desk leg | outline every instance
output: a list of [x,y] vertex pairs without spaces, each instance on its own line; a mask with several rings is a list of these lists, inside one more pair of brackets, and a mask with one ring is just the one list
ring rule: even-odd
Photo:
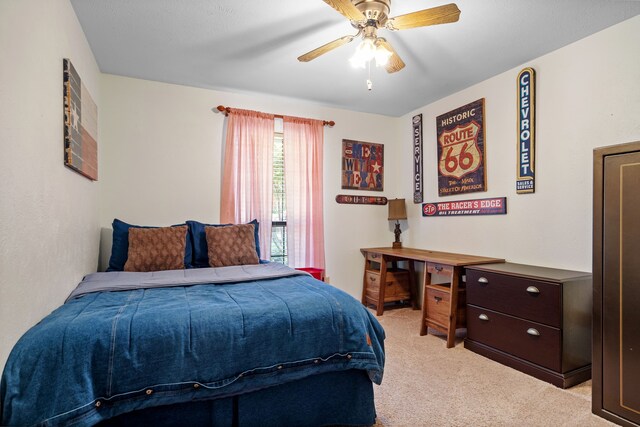
[[364,270],[363,278],[362,295],[361,302],[366,308],[367,306],[366,294],[367,288],[367,271],[369,267],[369,260],[365,259],[365,263]]
[[447,348],[454,347],[455,343],[456,328],[457,324],[458,300],[458,293],[459,283],[462,267],[454,267],[451,279],[451,289],[449,313],[449,322],[447,334]]
[[414,260],[408,260],[409,274],[409,280],[410,294],[412,309],[417,310],[418,309],[417,300],[419,294],[417,285],[414,286],[415,279],[415,275]]
[[384,310],[385,292],[386,284],[387,264],[387,260],[383,254],[380,265],[380,279],[379,288],[378,301],[376,309],[376,315],[379,316],[383,315]]
[[422,307],[421,324],[420,335],[422,336],[428,334],[428,328],[426,324],[427,314],[427,288],[431,283],[431,276],[427,269],[427,266],[425,262],[423,277],[423,298]]

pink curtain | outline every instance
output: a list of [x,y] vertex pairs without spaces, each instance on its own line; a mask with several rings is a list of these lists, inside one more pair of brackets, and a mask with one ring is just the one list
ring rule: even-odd
[[260,251],[262,259],[270,259],[271,226],[272,214],[272,173],[274,130],[274,115],[239,109],[232,109],[228,117],[221,195],[221,206],[220,219],[222,223],[245,223],[257,218],[259,222]]
[[284,129],[283,136],[284,144],[287,226],[287,249],[289,266],[296,268],[301,267],[325,268],[324,243],[323,208],[323,122],[319,120],[306,119],[291,117],[284,117]]

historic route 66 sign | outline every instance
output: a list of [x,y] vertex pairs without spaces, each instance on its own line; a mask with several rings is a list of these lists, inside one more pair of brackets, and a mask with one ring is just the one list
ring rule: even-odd
[[478,146],[478,133],[480,129],[479,125],[475,121],[469,124],[464,126],[456,126],[453,130],[444,132],[438,137],[438,142],[443,149],[439,162],[439,170],[441,175],[459,179],[468,174],[477,171],[483,161]]
[[439,196],[482,191],[486,191],[485,157],[484,142],[484,98],[483,98],[437,117],[438,175]]

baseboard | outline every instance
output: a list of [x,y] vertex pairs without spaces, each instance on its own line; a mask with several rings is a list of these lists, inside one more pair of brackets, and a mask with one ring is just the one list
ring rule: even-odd
[[592,413],[600,417],[608,420],[614,423],[624,427],[639,427],[640,425],[626,419],[618,415],[601,408],[596,410],[597,409],[593,408]]
[[559,373],[524,360],[512,355],[493,348],[467,338],[464,342],[464,347],[469,350],[505,365],[561,388],[568,388],[586,381],[591,378],[591,364],[585,366],[566,373]]

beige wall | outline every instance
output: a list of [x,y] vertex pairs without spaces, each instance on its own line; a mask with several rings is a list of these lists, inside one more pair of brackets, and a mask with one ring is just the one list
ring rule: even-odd
[[[591,258],[591,148],[640,138],[638,128],[639,86],[635,79],[639,70],[638,54],[629,41],[638,36],[639,18],[635,18],[526,64],[537,70],[537,192],[532,195],[515,195],[516,145],[516,99],[515,78],[521,66],[402,117],[394,118],[328,108],[298,100],[208,90],[106,75],[102,77],[103,105],[104,160],[101,223],[107,227],[115,216],[134,223],[167,225],[190,218],[214,222],[218,221],[222,147],[224,135],[224,117],[213,111],[218,104],[279,113],[336,120],[335,128],[325,128],[325,201],[327,268],[332,283],[357,297],[361,291],[361,247],[389,244],[393,237],[384,207],[337,205],[334,200],[336,193],[368,194],[340,190],[340,147],[342,137],[385,143],[385,197],[406,197],[411,218],[403,224],[405,245],[502,257],[513,261],[590,271]],[[437,198],[435,116],[483,96],[486,101],[488,192]],[[424,131],[425,201],[501,196],[508,197],[508,215],[502,216],[443,218],[421,218],[419,206],[411,203],[411,116],[423,113]]]
[[[101,208],[101,224],[109,227],[114,217],[136,224],[167,225],[191,219],[218,223],[222,156],[225,124],[225,117],[214,109],[218,105],[336,121],[335,128],[325,127],[324,211],[327,273],[332,284],[358,297],[361,291],[363,258],[359,251],[360,247],[390,244],[393,238],[386,216],[386,206],[339,205],[334,201],[337,194],[364,194],[396,197],[399,179],[399,160],[402,154],[397,136],[399,119],[324,107],[302,101],[268,96],[235,94],[108,75],[102,75],[101,131],[100,136],[103,149]],[[381,143],[385,144],[385,191],[381,193],[341,190],[341,144],[343,138]]]
[[0,366],[2,367],[13,345],[25,331],[62,303],[82,277],[96,268],[99,230],[98,194],[99,185],[63,166],[63,131],[62,60],[66,57],[71,60],[98,105],[100,116],[99,70],[72,8],[67,0],[2,0],[0,4],[0,51],[2,55],[0,66],[0,174]]
[[[416,247],[500,257],[516,262],[587,271],[591,271],[592,199],[592,150],[596,147],[640,140],[640,50],[636,41],[640,39],[640,17],[636,17],[549,54],[541,57],[406,115],[402,118],[401,151],[407,154],[401,161],[405,169],[411,168],[411,148],[410,119],[417,113],[423,113],[424,140],[425,202],[507,196],[508,215],[440,218],[422,218],[419,206],[411,204],[406,243]],[[454,196],[437,197],[436,116],[483,97],[485,101],[487,191]],[[533,67],[537,72],[536,139],[536,193],[527,195],[516,195],[515,188],[517,132],[516,79],[518,73],[525,66]],[[407,199],[411,196],[411,176],[405,173],[401,190]]]
[[[3,148],[0,171],[0,367],[19,336],[61,303],[83,275],[96,269],[99,227],[109,226],[114,216],[133,223],[165,225],[186,220],[218,221],[224,117],[212,111],[218,104],[337,121],[335,128],[325,128],[325,209],[327,268],[332,283],[357,297],[361,291],[362,247],[388,245],[393,239],[392,227],[386,219],[386,207],[336,205],[335,194],[375,194],[340,190],[340,153],[342,138],[385,143],[385,197],[406,197],[410,219],[402,225],[404,245],[504,257],[512,261],[584,270],[591,270],[591,148],[640,139],[640,63],[636,40],[640,39],[640,16],[525,64],[537,70],[537,189],[535,195],[515,195],[516,105],[515,78],[521,66],[399,118],[351,112],[286,98],[214,91],[100,74],[69,2],[62,0],[5,0],[0,3],[0,46],[5,58],[0,68],[0,140]],[[437,198],[435,116],[482,97],[486,99],[488,192]],[[95,184],[62,166],[62,110],[61,89],[63,57],[70,57],[99,106],[100,182]],[[505,216],[445,218],[421,218],[419,206],[411,203],[411,117],[418,112],[424,115],[425,201],[507,196],[509,213]]]

